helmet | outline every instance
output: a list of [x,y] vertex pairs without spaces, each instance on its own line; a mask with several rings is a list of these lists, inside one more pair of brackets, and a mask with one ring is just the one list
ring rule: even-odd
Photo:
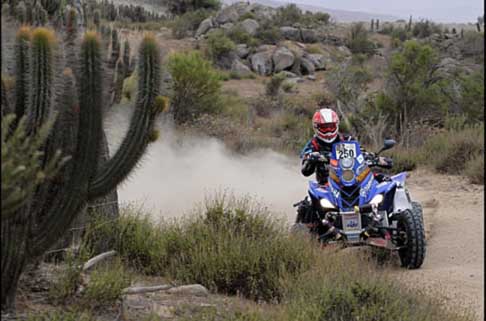
[[317,111],[314,115],[312,120],[313,128],[317,138],[326,143],[331,143],[336,138],[338,134],[339,124],[339,119],[337,113],[331,109],[327,108],[324,108]]

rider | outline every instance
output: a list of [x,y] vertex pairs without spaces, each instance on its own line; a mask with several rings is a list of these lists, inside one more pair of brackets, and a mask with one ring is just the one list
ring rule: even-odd
[[[315,134],[306,144],[301,152],[300,157],[302,161],[301,173],[307,177],[311,175],[315,172],[317,184],[324,185],[328,184],[328,180],[329,172],[326,166],[325,162],[320,161],[319,157],[322,161],[322,155],[327,158],[327,155],[332,152],[332,148],[333,144],[345,141],[356,140],[351,136],[339,133],[339,118],[336,112],[329,108],[323,108],[315,112],[312,119],[312,123]],[[310,223],[313,221],[312,216],[312,204],[304,202],[300,203],[298,210],[298,219],[304,223]],[[391,159],[383,157],[378,157],[378,163],[381,167],[389,168],[393,165]],[[375,174],[375,179],[382,181],[387,177],[382,174]]]
[[317,153],[322,154],[322,153],[327,154],[332,152],[332,147],[334,143],[341,142],[347,140],[354,140],[351,136],[344,135],[339,133],[339,118],[336,112],[329,108],[323,108],[315,112],[312,119],[312,123],[315,134],[306,144],[301,153],[302,165],[301,171],[303,175],[307,177],[316,172],[316,179],[319,184],[324,185],[327,183],[328,171],[324,164],[317,162],[315,158],[311,157]]

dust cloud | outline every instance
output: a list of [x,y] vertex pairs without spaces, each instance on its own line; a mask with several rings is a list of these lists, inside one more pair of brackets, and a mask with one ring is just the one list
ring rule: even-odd
[[[190,214],[196,205],[204,201],[205,197],[210,197],[219,192],[225,191],[236,196],[250,196],[267,207],[280,218],[291,221],[295,220],[295,210],[291,205],[303,198],[307,191],[307,179],[301,175],[298,154],[293,159],[270,150],[261,150],[244,156],[232,154],[222,142],[214,138],[189,136],[176,131],[169,121],[163,119],[157,124],[161,134],[158,141],[150,145],[140,165],[124,184],[118,188],[120,203],[134,202],[142,205],[157,217],[171,218]],[[117,148],[127,130],[130,113],[126,107],[108,115],[105,127],[112,154]]]

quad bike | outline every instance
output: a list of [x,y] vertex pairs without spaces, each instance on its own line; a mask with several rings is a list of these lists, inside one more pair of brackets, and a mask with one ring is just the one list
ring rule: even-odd
[[424,260],[426,248],[422,209],[419,203],[411,201],[410,195],[405,187],[405,182],[407,174],[403,172],[390,177],[382,175],[377,177],[370,169],[381,166],[379,154],[383,151],[392,148],[395,144],[395,140],[385,140],[383,148],[377,153],[361,151],[360,144],[355,141],[350,141],[334,144],[331,154],[325,155],[318,153],[312,153],[313,160],[327,167],[329,171],[328,183],[321,185],[314,181],[309,182],[308,196],[302,201],[293,205],[297,208],[297,218],[292,230],[309,232],[313,235],[323,244],[337,243],[346,246],[360,246],[367,245],[385,250],[398,252],[402,266],[411,269],[416,269],[421,266]]

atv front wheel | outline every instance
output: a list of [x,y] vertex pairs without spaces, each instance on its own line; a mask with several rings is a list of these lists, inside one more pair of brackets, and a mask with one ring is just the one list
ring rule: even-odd
[[418,269],[423,263],[426,249],[425,244],[425,236],[422,217],[420,212],[416,206],[411,210],[406,210],[399,214],[397,222],[397,227],[399,236],[397,245],[401,247],[398,251],[402,267],[405,267],[409,269]]

